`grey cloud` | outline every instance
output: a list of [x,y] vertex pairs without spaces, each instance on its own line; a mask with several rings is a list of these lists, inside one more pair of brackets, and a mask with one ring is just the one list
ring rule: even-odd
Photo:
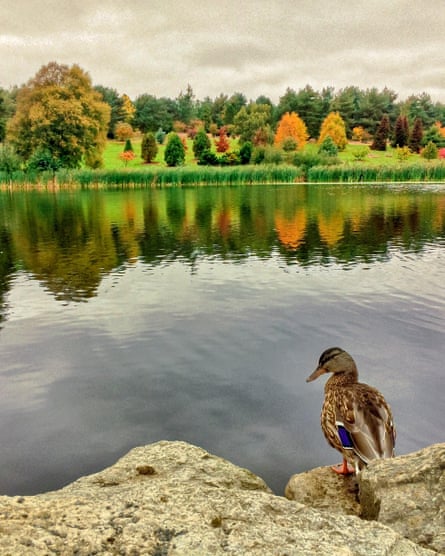
[[74,0],[68,3],[51,0],[40,3],[18,0],[13,3],[0,0],[1,25],[0,42],[0,86],[7,87],[27,81],[42,65],[54,60],[65,63],[77,63],[91,74],[93,81],[127,93],[133,98],[146,92],[160,96],[174,96],[190,82],[198,98],[239,90],[251,98],[264,93],[276,101],[290,87],[297,89],[309,83],[316,88],[330,84],[337,89],[348,85],[390,87],[402,96],[427,91],[443,102],[439,73],[445,62],[445,53],[440,40],[445,23],[443,0],[430,0],[427,4],[411,0],[361,2],[346,7],[342,1],[301,0],[293,3],[283,0],[272,3],[261,0],[210,2],[202,0],[185,0],[179,3],[174,0],[134,0],[126,5],[116,0],[92,3],[88,0]]

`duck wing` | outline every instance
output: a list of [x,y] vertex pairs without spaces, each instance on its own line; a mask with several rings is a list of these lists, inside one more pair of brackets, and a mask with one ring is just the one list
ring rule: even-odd
[[388,458],[394,455],[395,432],[391,410],[380,392],[366,384],[356,383],[353,388],[344,393],[343,403],[336,408],[336,423],[338,434],[344,449],[350,449],[366,464],[373,459]]

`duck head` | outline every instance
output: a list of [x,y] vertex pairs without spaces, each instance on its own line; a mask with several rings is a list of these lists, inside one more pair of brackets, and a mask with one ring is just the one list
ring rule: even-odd
[[306,380],[306,382],[310,382],[316,379],[323,374],[328,373],[350,375],[357,377],[358,374],[356,365],[351,355],[341,348],[337,347],[333,347],[325,350],[321,355],[316,369]]

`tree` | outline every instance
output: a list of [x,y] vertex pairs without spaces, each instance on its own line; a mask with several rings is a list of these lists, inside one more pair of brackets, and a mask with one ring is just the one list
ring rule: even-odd
[[14,172],[20,169],[21,164],[20,159],[13,149],[8,145],[3,145],[0,149],[0,172],[5,173],[8,179],[11,179]]
[[123,101],[116,89],[113,89],[99,85],[94,87],[102,96],[103,100],[110,106],[110,119],[107,134],[108,137],[112,139],[115,135],[115,127],[117,123],[124,120]]
[[225,126],[224,126],[220,128],[219,133],[219,138],[215,141],[216,147],[216,149],[218,153],[224,153],[229,150],[230,146],[230,145]]
[[124,93],[121,98],[122,100],[122,105],[123,121],[127,123],[130,123],[133,119],[136,109],[133,103],[127,94]]
[[134,104],[135,108],[135,112],[133,120],[133,125],[139,129],[143,133],[150,131],[155,132],[160,128],[169,133],[173,128],[173,122],[178,119],[177,106],[173,100],[166,98],[162,98],[158,99],[152,95],[144,94],[136,98]]
[[379,151],[385,151],[386,149],[390,133],[390,122],[389,118],[387,114],[383,115],[371,146],[371,149]]
[[132,126],[128,123],[123,121],[121,121],[116,124],[115,128],[114,133],[115,138],[119,141],[124,141],[133,137],[134,134]]
[[296,146],[299,150],[303,149],[307,142],[308,136],[307,128],[303,120],[294,112],[287,112],[282,116],[278,125],[274,140],[275,146],[283,146],[284,142],[289,138],[291,138],[296,142]]
[[48,151],[52,159],[57,160],[61,167],[74,168],[80,166],[82,159],[88,165],[95,165],[101,157],[106,141],[107,130],[110,117],[110,107],[102,101],[102,96],[92,86],[90,76],[76,65],[70,67],[52,62],[39,70],[35,77],[28,82],[18,93],[16,114],[9,122],[7,136],[20,156],[27,160],[38,151]]
[[124,150],[123,148],[123,152],[127,152],[130,151],[134,152],[134,150],[130,139],[128,138],[125,143]]
[[119,154],[119,158],[124,162],[125,168],[128,164],[128,163],[135,159],[135,155],[133,151],[134,150],[125,150]]
[[423,126],[421,118],[415,118],[414,124],[411,135],[409,141],[409,147],[413,153],[419,153],[421,148],[423,137]]
[[244,164],[249,164],[250,161],[252,156],[253,146],[251,142],[247,141],[241,146],[240,151],[240,160],[241,164],[246,165]]
[[195,115],[195,110],[194,95],[193,90],[190,84],[188,84],[185,93],[181,91],[179,95],[176,100],[178,118],[176,118],[187,125]]
[[258,129],[265,127],[271,123],[271,106],[267,104],[259,104],[251,103],[248,107],[243,106],[234,118],[234,127],[235,131],[239,136],[240,143],[243,143],[247,141],[253,141],[255,134]]
[[171,133],[168,139],[164,154],[164,159],[168,166],[174,166],[183,165],[185,158],[185,151],[184,146],[178,134],[174,133]]
[[157,144],[156,138],[152,132],[145,134],[141,143],[141,156],[145,163],[150,163],[153,161],[157,154],[158,149]]
[[406,116],[400,115],[397,119],[395,124],[394,133],[393,144],[392,142],[393,147],[403,147],[408,145],[409,137],[409,126],[408,121]]
[[193,151],[196,159],[200,159],[201,155],[205,150],[209,150],[211,147],[211,143],[209,138],[204,130],[205,129],[200,129],[196,135],[193,141]]
[[314,137],[318,136],[322,120],[328,114],[329,102],[327,107],[323,97],[324,93],[320,93],[314,90],[311,86],[307,85],[306,87],[296,92],[292,89],[288,88],[285,94],[280,98],[277,110],[278,117],[282,117],[286,112],[299,114],[306,124],[309,136]]
[[331,112],[326,117],[323,122],[321,127],[320,134],[318,141],[319,144],[322,144],[324,140],[327,136],[330,136],[339,150],[343,150],[346,146],[347,142],[345,124],[342,118],[338,112]]

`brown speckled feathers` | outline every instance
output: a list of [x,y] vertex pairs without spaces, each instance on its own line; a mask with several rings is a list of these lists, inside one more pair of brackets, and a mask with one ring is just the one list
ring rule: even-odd
[[360,469],[372,459],[386,458],[394,456],[395,431],[391,409],[380,392],[371,386],[358,382],[358,372],[354,361],[350,355],[340,348],[330,348],[324,352],[320,358],[318,367],[307,380],[314,380],[323,373],[333,373],[325,385],[325,397],[321,414],[321,424],[324,434],[330,445],[342,453],[344,459],[350,462],[356,469]]

